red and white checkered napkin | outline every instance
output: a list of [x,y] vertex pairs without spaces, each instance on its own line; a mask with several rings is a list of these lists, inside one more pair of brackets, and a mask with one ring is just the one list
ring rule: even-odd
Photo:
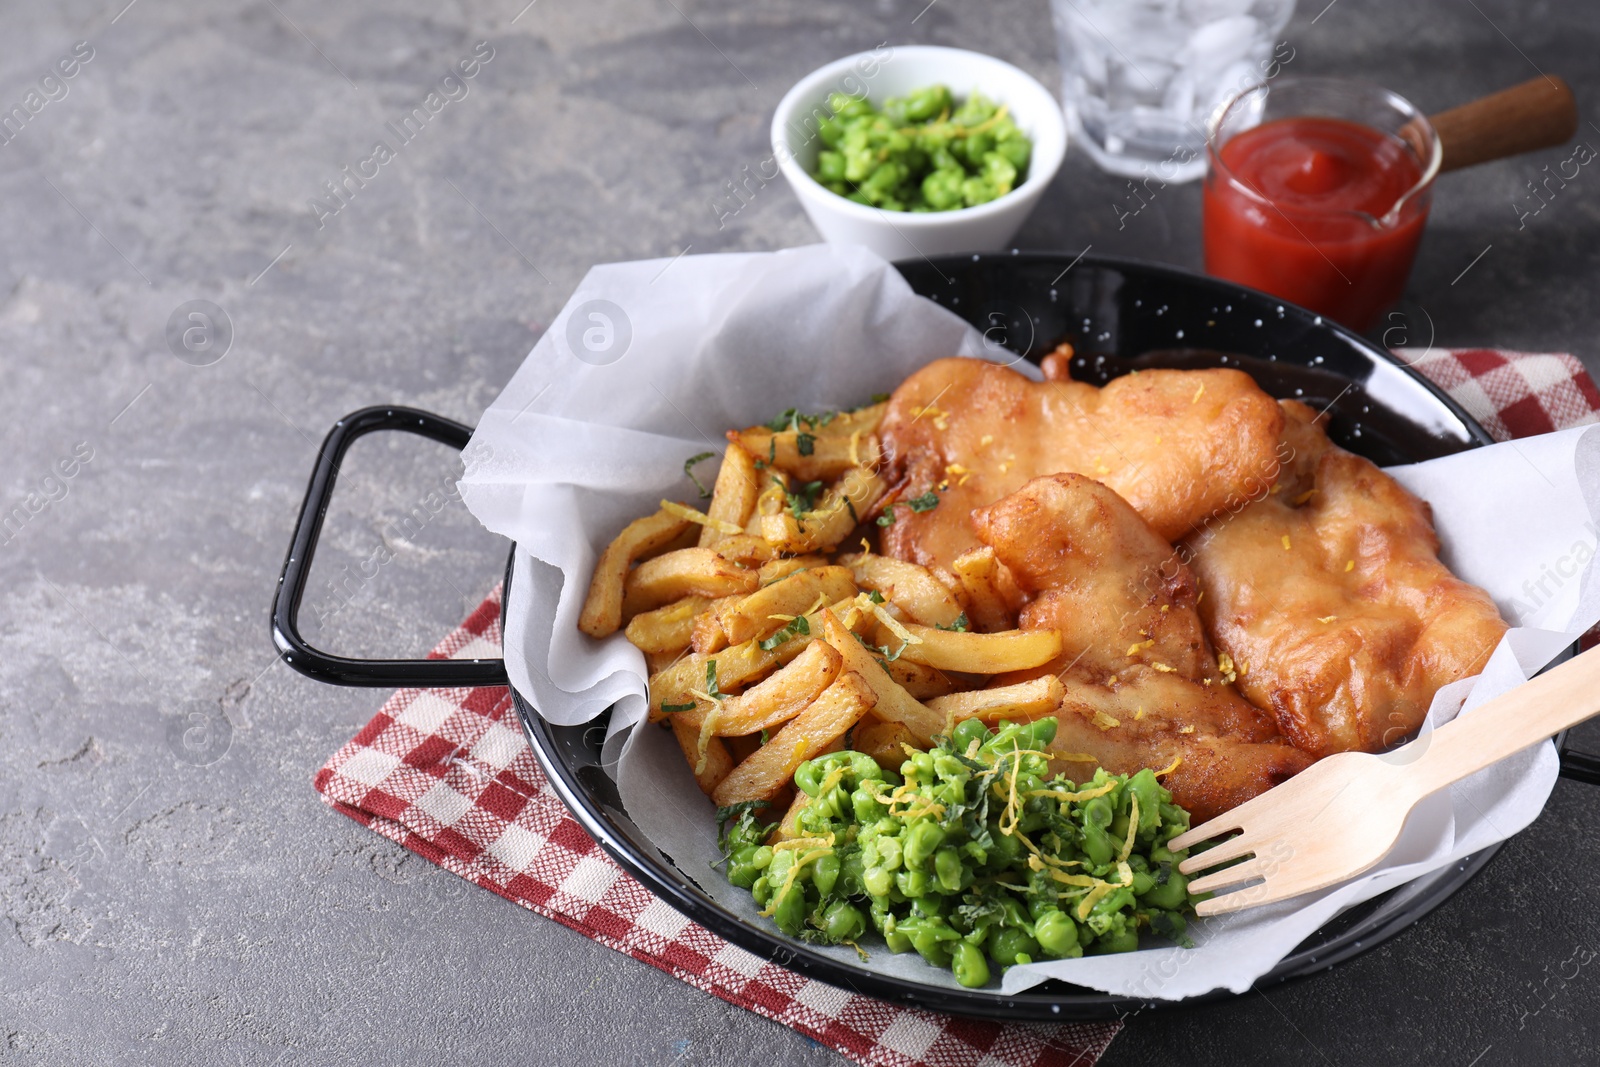
[[[733,1003],[766,1016],[871,1067],[1092,1067],[1120,1028],[1118,1023],[1034,1025],[979,1022],[903,1007],[842,991],[759,959],[684,918],[620,869],[579,826],[549,785],[515,721],[508,690],[501,688],[396,691],[374,718],[318,772],[314,784],[332,807],[464,878]],[[1415,365],[1443,386],[1498,439],[1546,432],[1600,419],[1600,392],[1573,356],[1441,349],[1414,360]],[[500,595],[497,589],[432,653],[435,658],[497,657],[500,646]]]

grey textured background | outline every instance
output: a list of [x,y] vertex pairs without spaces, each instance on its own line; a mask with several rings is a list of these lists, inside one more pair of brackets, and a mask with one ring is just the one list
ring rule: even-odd
[[[398,2],[75,0],[50,6],[8,2],[0,16],[0,102],[8,109],[82,39],[95,57],[0,153],[0,512],[48,489],[57,496],[0,549],[0,1063],[318,1063],[831,1064],[836,1054],[465,884],[324,808],[310,776],[371,715],[383,694],[318,686],[274,662],[265,613],[318,439],[337,416],[371,402],[404,402],[474,422],[591,263],[716,250],[777,248],[815,240],[789,191],[774,184],[719,229],[723,184],[765,157],[769,111],[793,80],[829,59],[883,42],[960,44],[1006,57],[1054,86],[1057,74],[1045,3],[646,0]],[[1545,815],[1464,892],[1417,928],[1333,974],[1216,1008],[1142,1016],[1114,1043],[1106,1064],[1506,1064],[1595,1062],[1596,970],[1562,977],[1575,948],[1600,949],[1592,869],[1600,796],[1563,782]],[[1595,365],[1598,175],[1589,167],[1521,230],[1512,203],[1563,149],[1444,178],[1411,289],[1439,343],[1573,350]],[[1435,110],[1549,69],[1570,78],[1587,110],[1600,90],[1595,7],[1495,0],[1312,0],[1290,26],[1295,72],[1366,75]],[[393,525],[457,468],[446,450],[421,442],[365,441],[351,455],[311,594],[386,544],[397,557],[310,637],[346,652],[421,653],[497,579],[505,550],[456,505],[405,537]],[[1172,187],[1119,230],[1116,182],[1072,154],[1019,245],[1133,255],[1198,267],[1198,190]],[[320,229],[306,203],[483,39],[495,57],[415,141]],[[175,360],[163,337],[169,314],[191,298],[225,307],[236,334],[226,359],[204,368]],[[45,481],[76,447],[94,456],[70,482]]]

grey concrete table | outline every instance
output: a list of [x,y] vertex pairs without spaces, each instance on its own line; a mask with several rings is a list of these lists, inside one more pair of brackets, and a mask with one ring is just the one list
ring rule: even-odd
[[[463,883],[323,807],[310,776],[374,711],[381,693],[319,687],[274,661],[265,613],[317,440],[338,415],[371,402],[409,402],[471,423],[504,383],[590,263],[809,243],[815,236],[787,190],[767,185],[735,213],[728,186],[765,157],[768,114],[789,83],[828,59],[885,41],[959,44],[1007,57],[1052,84],[1057,73],[1044,0],[995,6],[958,0],[753,4],[464,0],[458,4],[75,0],[55,6],[11,3],[0,20],[0,106],[24,108],[0,144],[0,512],[13,516],[0,542],[0,1063],[409,1063],[832,1064],[837,1055]],[[1569,979],[1562,963],[1600,939],[1593,861],[1600,797],[1563,782],[1542,818],[1465,891],[1415,929],[1330,975],[1200,1012],[1153,1013],[1133,1021],[1106,1063],[1594,1063],[1600,982],[1590,968]],[[1435,325],[1434,343],[1575,349],[1594,366],[1600,178],[1586,168],[1534,216],[1518,219],[1529,181],[1569,152],[1555,150],[1442,181],[1411,294]],[[324,610],[314,638],[353,653],[418,653],[451,627],[497,578],[505,549],[455,503],[419,526],[399,522],[456,470],[444,448],[372,439],[355,448],[327,532],[312,599],[386,543],[396,560]],[[1436,110],[1543,70],[1565,74],[1591,104],[1600,13],[1588,6],[1467,0],[1311,2],[1289,28],[1296,72],[1367,75]],[[1197,189],[1168,187],[1130,218],[1125,187],[1072,156],[1019,243],[1198,264]],[[225,359],[175,358],[166,333],[196,299],[224,308],[232,329]],[[418,132],[390,130],[477,49],[478,67]],[[329,193],[382,139],[395,150],[374,176]]]

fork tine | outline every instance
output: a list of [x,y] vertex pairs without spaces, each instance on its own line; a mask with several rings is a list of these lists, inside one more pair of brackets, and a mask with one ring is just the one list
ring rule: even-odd
[[1211,892],[1251,880],[1268,878],[1278,866],[1276,861],[1258,856],[1223,870],[1210,873],[1189,883],[1188,888],[1191,893]]
[[[1204,916],[1275,903],[1328,888],[1346,881],[1371,868],[1375,861],[1354,872],[1344,870],[1330,873],[1325,867],[1289,868],[1287,874],[1283,863],[1272,860],[1254,860],[1250,864],[1261,863],[1267,868],[1263,875],[1265,880],[1260,884],[1233,891],[1200,903],[1196,908],[1197,914]],[[1197,892],[1196,883],[1191,882],[1190,889]],[[1223,874],[1233,874],[1231,869]]]
[[1259,842],[1257,838],[1247,833],[1242,833],[1237,837],[1226,840],[1205,851],[1188,857],[1179,863],[1178,868],[1181,873],[1188,875],[1246,855],[1257,851]]
[[1276,902],[1298,894],[1278,892],[1270,879],[1265,882],[1223,894],[1201,902],[1196,905],[1196,915],[1203,917],[1224,914],[1242,909]]
[[1193,827],[1170,841],[1167,847],[1174,851],[1186,849],[1196,844],[1229,832],[1243,829],[1243,822],[1238,813],[1246,806],[1242,804],[1231,811],[1218,816],[1197,827]]

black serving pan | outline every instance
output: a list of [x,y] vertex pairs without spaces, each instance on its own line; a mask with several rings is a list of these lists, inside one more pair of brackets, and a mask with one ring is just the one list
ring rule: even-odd
[[[1303,309],[1239,286],[1165,267],[1108,258],[1015,252],[1007,254],[956,256],[896,264],[915,290],[971,322],[994,344],[1035,363],[1064,340],[1074,345],[1073,375],[1097,383],[1138,368],[1230,366],[1245,369],[1274,397],[1297,397],[1331,414],[1330,435],[1342,445],[1383,465],[1431,459],[1491,443],[1488,434],[1439,388],[1384,349]],[[685,915],[748,951],[831,984],[876,997],[945,1012],[1010,1020],[1075,1020],[1113,1017],[1175,1003],[1115,996],[1051,981],[1017,996],[909,982],[844,964],[725,910],[657,854],[627,816],[599,755],[606,717],[576,728],[552,726],[514,689],[512,695],[524,732],[556,791],[610,856]],[[403,430],[462,448],[471,428],[435,415],[401,407],[372,407],[350,414],[332,428],[321,450],[274,601],[272,633],[281,655],[292,667],[318,680],[341,685],[396,687],[506,686],[504,665],[498,660],[362,660],[334,656],[313,648],[298,634],[297,615],[341,458],[354,439],[377,430]],[[1260,988],[1317,973],[1371,948],[1421,919],[1469,881],[1499,850],[1495,846],[1345,911],[1309,938],[1256,984]],[[1600,785],[1600,759],[1562,746],[1562,775]],[[514,551],[505,574],[506,604],[512,603]],[[1179,1003],[1191,1005],[1230,996],[1218,992]]]

